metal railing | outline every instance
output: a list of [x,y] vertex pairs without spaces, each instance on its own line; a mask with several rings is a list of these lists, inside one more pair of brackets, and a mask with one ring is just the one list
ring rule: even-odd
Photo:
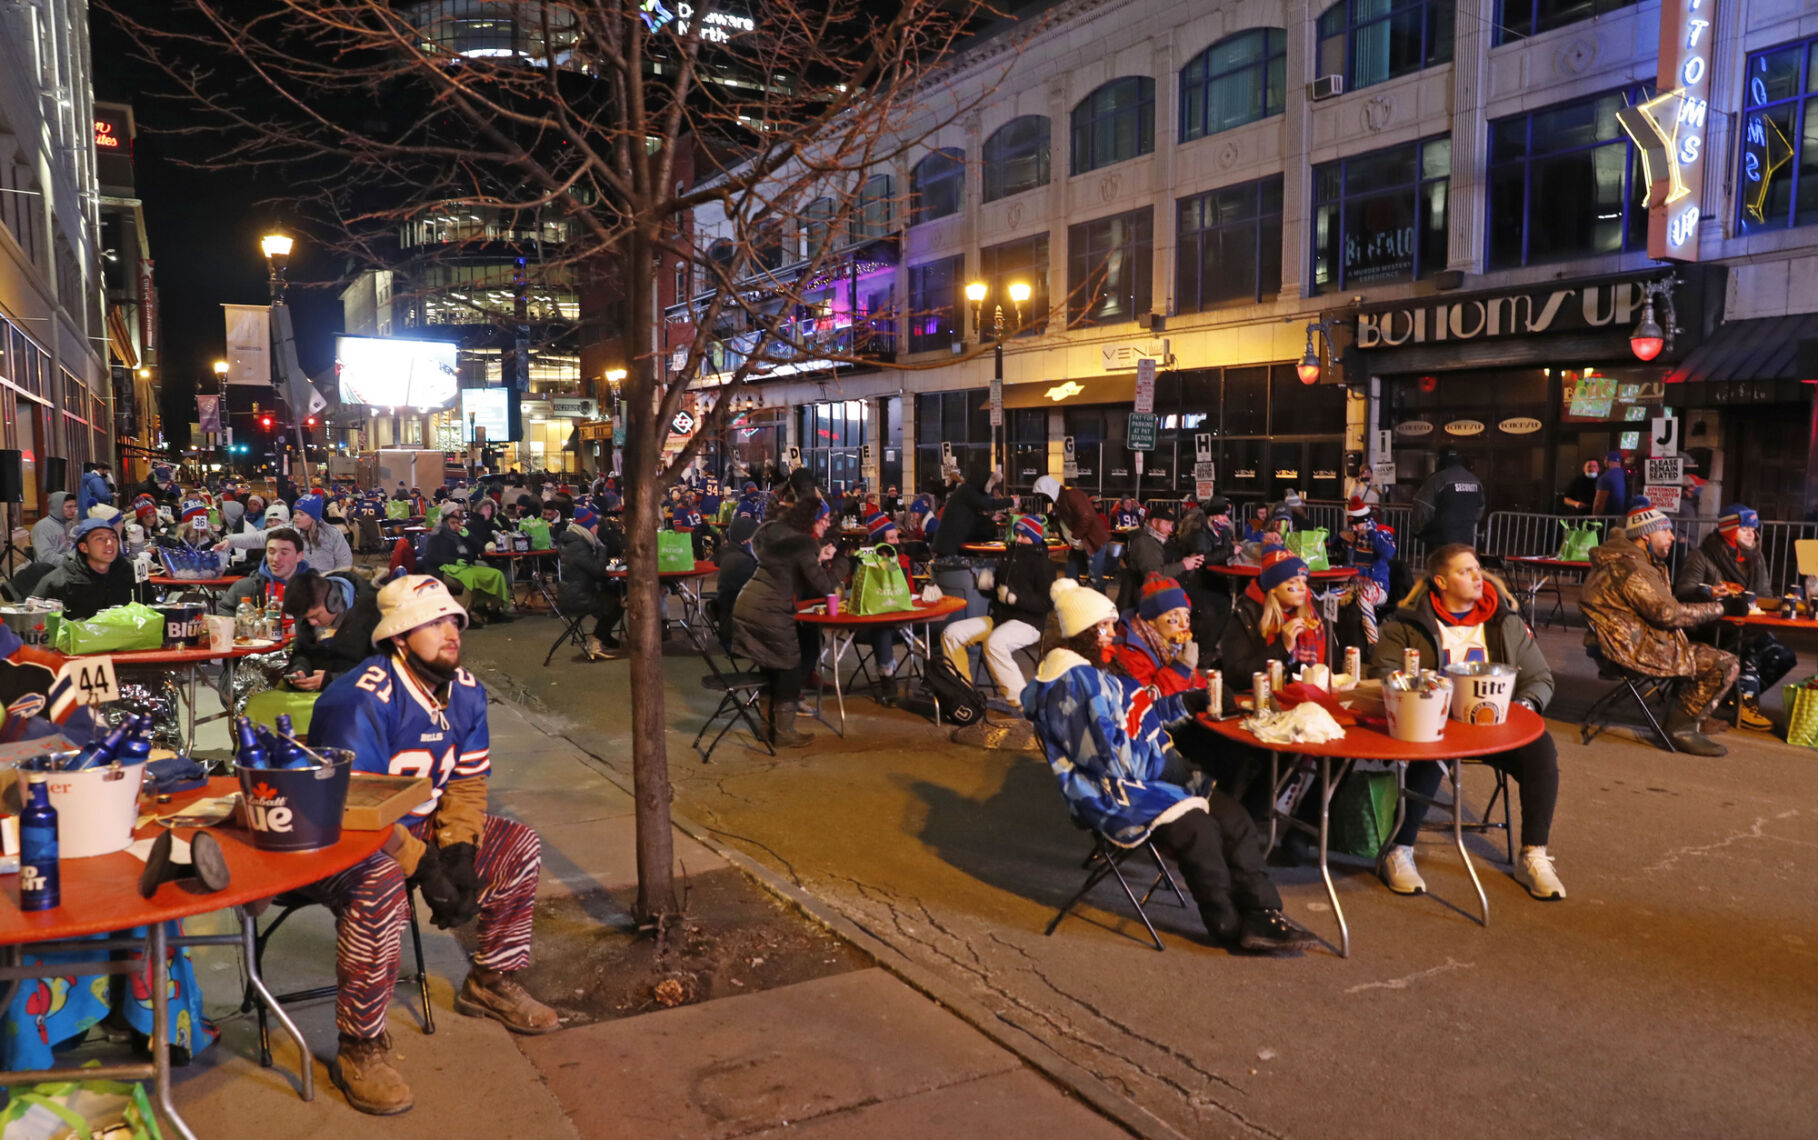
[[[1604,539],[1625,521],[1623,516],[1592,516],[1513,512],[1492,512],[1486,521],[1480,552],[1500,556],[1550,556],[1557,552],[1567,526],[1590,522],[1597,523]],[[1795,542],[1818,538],[1818,521],[1761,520],[1758,539],[1766,564],[1770,587],[1779,591],[1798,582]],[[1679,539],[1669,563],[1670,572],[1676,573],[1686,551],[1700,544],[1718,525],[1715,517],[1672,518],[1674,532]]]

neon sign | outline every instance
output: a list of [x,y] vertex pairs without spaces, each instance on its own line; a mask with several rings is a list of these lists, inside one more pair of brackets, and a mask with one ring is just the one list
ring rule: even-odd
[[99,148],[108,149],[120,148],[121,144],[121,139],[115,132],[114,124],[98,119],[93,121],[94,144]]
[[[1745,214],[1758,222],[1766,223],[1765,209],[1766,202],[1775,174],[1791,162],[1795,150],[1784,133],[1766,111],[1757,111],[1746,116],[1743,139],[1743,175],[1746,183],[1742,195]],[[1748,75],[1746,104],[1758,106],[1770,102],[1767,82],[1763,75],[1768,64],[1764,57],[1754,59],[1755,73]]]
[[1641,150],[1649,189],[1646,204],[1649,210],[1649,255],[1656,259],[1691,261],[1699,260],[1698,226],[1702,213],[1705,136],[1709,117],[1710,57],[1716,0],[1663,0],[1657,83],[1663,94],[1618,113],[1618,121]]

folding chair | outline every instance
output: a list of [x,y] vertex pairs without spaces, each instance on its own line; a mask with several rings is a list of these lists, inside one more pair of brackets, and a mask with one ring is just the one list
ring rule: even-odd
[[[422,1004],[424,1035],[432,1035],[436,1032],[417,915],[414,888],[407,887],[408,927],[415,958],[415,973],[399,973],[398,983],[416,985]],[[277,895],[272,901],[279,913],[260,931],[254,930],[254,964],[259,977],[266,977],[262,958],[270,940],[289,917],[300,909],[324,904],[295,891]],[[253,988],[249,982],[244,993],[241,1013],[256,1009],[260,1040],[260,1065],[267,1068],[273,1066],[265,1003],[256,999]],[[281,1006],[333,996],[338,992],[338,985],[325,985],[278,995],[273,999]]]
[[[1477,821],[1464,818],[1460,825],[1463,830],[1480,833],[1501,830],[1505,838],[1506,862],[1513,867],[1514,849],[1510,801],[1509,776],[1501,769],[1483,765],[1491,771],[1495,780],[1495,786]],[[1421,830],[1451,830],[1451,824],[1445,820],[1429,820],[1423,823]],[[1493,816],[1499,800],[1502,807],[1501,822],[1494,821]],[[1465,760],[1466,765],[1482,761]]]
[[554,597],[546,594],[550,604],[550,612],[563,626],[562,631],[550,646],[545,658],[544,667],[549,667],[556,652],[562,648],[564,644],[571,644],[584,652],[586,644],[582,624],[590,614],[585,611],[570,615],[563,612],[555,603]]
[[[775,756],[777,752],[766,736],[756,711],[768,679],[755,669],[741,668],[735,655],[730,650],[722,650],[727,666],[723,670],[713,654],[717,644],[717,628],[720,617],[716,598],[704,599],[702,611],[710,627],[704,631],[689,629],[690,637],[710,672],[701,678],[702,688],[721,694],[720,702],[701,727],[692,745],[706,764],[721,741],[739,721],[743,721],[769,755]],[[723,717],[725,723],[703,751],[700,744],[706,735]]]
[[1650,704],[1659,697],[1664,707],[1671,707],[1681,678],[1651,676],[1634,672],[1622,667],[1604,655],[1600,645],[1592,644],[1587,638],[1586,653],[1598,664],[1600,676],[1618,681],[1616,685],[1597,699],[1587,711],[1581,724],[1581,742],[1587,745],[1611,724],[1615,713],[1627,700],[1639,709],[1659,744],[1669,752],[1677,752],[1676,748]]
[[[1090,870],[1084,883],[1051,920],[1044,932],[1045,936],[1051,936],[1060,923],[1076,905],[1108,876],[1114,877],[1145,927],[1156,951],[1163,951],[1165,947],[1144,908],[1157,888],[1165,881],[1180,907],[1186,907],[1187,902],[1178,884],[1149,839],[1134,847],[1125,847],[1111,843],[1101,832],[1093,831],[1094,847],[1082,865]],[[1121,869],[1121,863],[1139,852],[1147,852],[1159,873],[1139,900]]]

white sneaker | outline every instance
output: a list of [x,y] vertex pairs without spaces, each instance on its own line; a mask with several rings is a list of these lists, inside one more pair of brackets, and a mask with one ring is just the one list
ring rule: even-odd
[[1404,895],[1424,894],[1427,888],[1416,867],[1413,848],[1409,846],[1392,845],[1385,848],[1379,857],[1377,869],[1379,876],[1392,892]]
[[1522,848],[1512,873],[1515,880],[1526,888],[1532,897],[1545,901],[1556,901],[1566,899],[1566,892],[1554,870],[1554,860],[1543,847]]

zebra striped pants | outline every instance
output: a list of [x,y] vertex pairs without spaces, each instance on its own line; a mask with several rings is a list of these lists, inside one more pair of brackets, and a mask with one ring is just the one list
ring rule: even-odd
[[[372,1040],[384,1033],[387,1012],[400,970],[401,940],[410,907],[403,870],[394,858],[381,852],[343,872],[313,884],[307,893],[328,907],[337,918],[337,979],[336,1024],[341,1035]],[[517,822],[488,814],[477,848],[475,864],[480,884],[476,966],[500,972],[515,972],[528,966],[535,891],[540,867],[540,839],[534,830]],[[412,825],[412,832],[426,842],[434,842],[428,820]]]

